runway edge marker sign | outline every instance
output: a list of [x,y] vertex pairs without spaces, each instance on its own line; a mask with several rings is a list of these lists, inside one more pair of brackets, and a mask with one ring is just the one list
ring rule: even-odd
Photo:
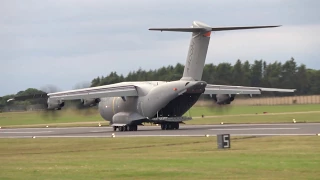
[[232,148],[231,147],[231,141],[230,134],[218,134],[217,137],[217,141],[218,149]]

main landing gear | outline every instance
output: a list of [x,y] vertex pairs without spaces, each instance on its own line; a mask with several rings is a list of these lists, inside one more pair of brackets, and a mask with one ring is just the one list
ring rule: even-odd
[[137,125],[128,125],[124,126],[113,126],[113,130],[116,131],[117,131],[117,129],[120,131],[137,131],[138,127]]
[[[137,125],[128,125],[124,126],[113,126],[113,131],[117,131],[117,130],[121,132],[128,131],[137,131],[138,127]],[[178,130],[179,128],[179,123],[177,122],[165,122],[167,123],[162,123],[161,125],[161,129],[164,130]]]
[[165,123],[161,124],[161,129],[164,130],[170,130],[179,129],[179,123],[177,122],[171,122],[169,123]]

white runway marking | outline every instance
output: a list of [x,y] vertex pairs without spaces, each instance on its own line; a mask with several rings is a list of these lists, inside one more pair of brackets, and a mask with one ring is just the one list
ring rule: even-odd
[[288,130],[301,129],[299,128],[239,128],[237,129],[210,129],[208,130],[217,131],[240,131],[255,130]]
[[[115,135],[114,139],[115,138],[136,137],[205,137],[205,134],[201,135]],[[308,133],[310,134],[229,134],[232,136],[316,136],[316,134],[312,134]],[[40,138],[112,138],[114,137],[108,136],[35,136],[33,137]],[[18,138],[31,138],[34,136],[19,136]],[[10,136],[6,137],[0,137],[1,138],[16,138],[18,137],[13,136]],[[218,135],[214,134],[208,134],[210,138],[211,137],[215,137]]]
[[285,136],[294,135],[298,136],[305,135],[314,136],[319,133],[320,123],[300,123],[295,124],[292,123],[288,124],[246,124],[202,125],[181,125],[181,131],[162,131],[158,126],[143,126],[139,127],[141,131],[135,132],[113,132],[111,126],[103,127],[77,127],[53,128],[55,127],[47,128],[28,128],[0,129],[0,138],[55,138],[92,138],[96,137],[105,138],[112,138],[112,134],[114,133],[116,138],[132,137],[177,137],[181,136],[200,137],[204,137],[208,136],[213,137],[219,134],[227,133],[233,136]]
[[90,131],[90,133],[100,133],[105,132],[107,131]]
[[236,129],[208,129],[211,130],[217,130],[222,131],[226,130],[230,131],[239,130],[292,130],[301,129],[299,128],[238,128]]
[[11,133],[22,134],[29,133],[27,134],[32,133],[45,133],[54,132],[52,131],[36,131],[34,132],[0,132],[1,133],[5,134],[6,133]]
[[7,131],[10,130],[19,130],[23,129],[24,130],[39,130],[37,129],[44,130],[42,129],[51,130],[58,130],[63,129],[61,130],[68,129],[90,129],[99,128],[103,129],[101,128],[105,128],[108,129],[113,127],[107,126],[100,127],[98,126],[96,127],[50,127],[46,128],[48,127],[32,128],[13,128],[1,129],[0,131],[7,130]]
[[[214,137],[218,136],[216,135],[218,134],[205,134],[187,135],[119,135],[115,134],[115,138],[118,137],[205,137],[207,135]],[[308,134],[231,134],[229,135],[236,136],[315,136],[315,134],[310,134],[310,133]],[[108,136],[106,137],[111,137],[109,136]]]

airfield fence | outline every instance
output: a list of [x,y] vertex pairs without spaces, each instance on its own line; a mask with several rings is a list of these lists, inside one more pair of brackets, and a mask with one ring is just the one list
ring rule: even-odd
[[[243,98],[238,98],[236,97],[234,101],[231,103],[234,105],[248,105],[252,106],[267,105],[285,105],[304,104],[320,104],[320,95],[310,95],[308,96],[298,96],[278,97],[263,97]],[[196,106],[205,106],[210,104],[211,102],[207,100],[199,100],[196,104]]]

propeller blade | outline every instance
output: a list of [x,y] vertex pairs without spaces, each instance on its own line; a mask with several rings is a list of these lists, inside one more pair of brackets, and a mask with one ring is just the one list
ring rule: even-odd
[[230,104],[226,104],[219,102],[218,104],[218,100],[216,95],[212,95],[210,98],[210,102],[208,108],[209,111],[215,114],[227,114],[231,107]]

